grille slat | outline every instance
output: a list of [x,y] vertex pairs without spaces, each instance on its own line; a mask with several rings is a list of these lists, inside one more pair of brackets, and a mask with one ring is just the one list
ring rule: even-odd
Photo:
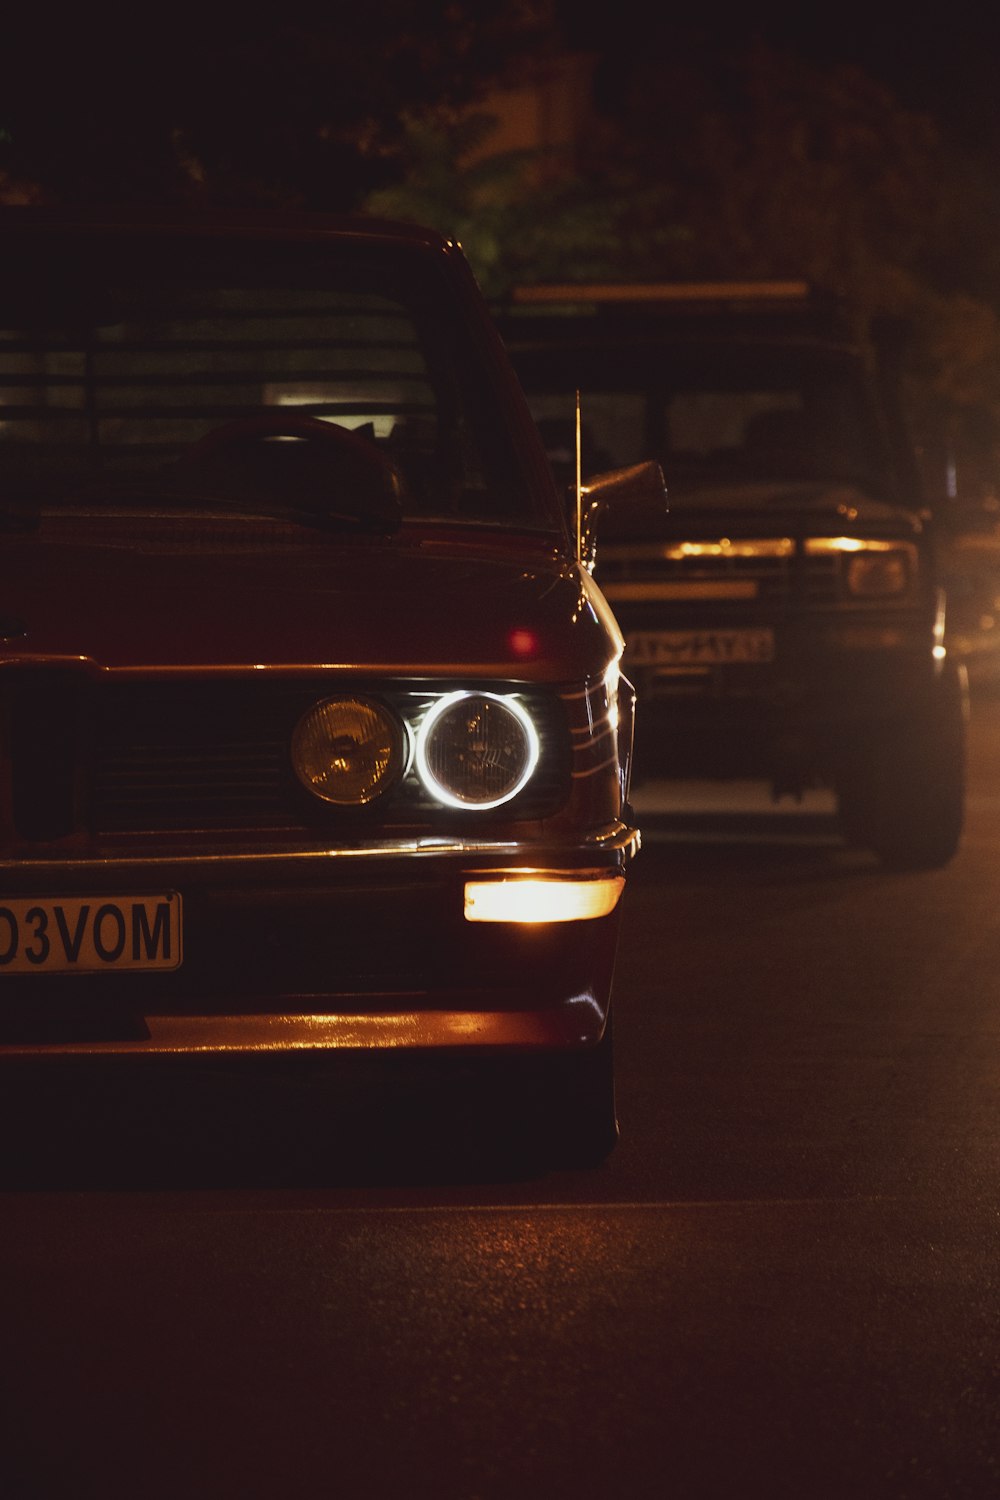
[[[667,547],[607,548],[599,552],[596,576],[602,586],[621,584],[673,584],[709,587],[718,585],[721,593],[727,584],[750,585],[758,602],[782,605],[797,595],[805,604],[819,607],[837,604],[839,597],[839,574],[837,557],[796,553],[793,543],[788,543],[756,544],[774,547],[773,555],[749,555],[735,546],[730,552],[725,543],[693,545],[689,554],[683,544]],[[701,602],[711,602],[703,594]]]
[[633,583],[726,584],[736,582],[754,584],[758,598],[782,602],[791,593],[793,572],[791,557],[687,556],[645,556],[637,553],[631,556],[606,556],[599,554],[597,576],[602,585],[623,582]]

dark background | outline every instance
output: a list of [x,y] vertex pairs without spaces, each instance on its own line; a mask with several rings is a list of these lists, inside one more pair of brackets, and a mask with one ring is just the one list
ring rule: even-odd
[[[457,0],[448,6],[386,0],[357,5],[335,3],[243,12],[226,6],[31,8],[5,14],[0,60],[0,203],[143,204],[198,211],[252,207],[375,212],[427,222],[460,240],[488,296],[502,300],[518,282],[535,280],[801,277],[849,299],[865,331],[889,322],[906,331],[902,383],[932,507],[947,493],[973,509],[993,501],[1000,486],[1000,133],[994,81],[1000,18],[969,6],[911,8],[736,4],[582,6],[563,0]],[[511,151],[490,145],[496,99],[572,75],[570,133]]]

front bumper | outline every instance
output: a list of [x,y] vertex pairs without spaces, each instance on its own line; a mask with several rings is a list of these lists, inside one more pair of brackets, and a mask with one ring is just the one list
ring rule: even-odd
[[[915,721],[926,713],[944,666],[936,635],[929,626],[874,619],[844,621],[828,620],[774,624],[774,656],[769,660],[675,669],[628,665],[640,705],[641,734],[637,737],[636,770],[639,776],[669,774],[772,775],[794,765],[807,774],[827,772],[843,753],[860,747],[881,730]],[[650,630],[649,619],[625,624],[626,638],[631,628]]]
[[183,902],[183,963],[172,971],[101,968],[95,972],[0,972],[0,1056],[60,1053],[208,1053],[420,1049],[567,1049],[595,1045],[607,1024],[620,917],[618,903],[597,918],[531,923],[466,919],[466,886],[540,878],[566,890],[619,889],[639,839],[636,829],[618,823],[574,845],[482,844],[426,840],[349,848],[274,850],[234,848],[206,855],[180,851],[104,859],[0,861],[0,887],[10,901],[107,900],[132,892],[178,892]]

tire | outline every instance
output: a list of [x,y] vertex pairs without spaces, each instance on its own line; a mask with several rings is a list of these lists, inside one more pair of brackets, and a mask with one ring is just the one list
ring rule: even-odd
[[943,867],[954,857],[960,845],[965,811],[968,692],[964,668],[949,663],[935,683],[929,703],[918,713],[881,730],[873,745],[858,750],[837,781],[841,829],[848,842],[870,848],[886,868],[897,870],[927,870]]

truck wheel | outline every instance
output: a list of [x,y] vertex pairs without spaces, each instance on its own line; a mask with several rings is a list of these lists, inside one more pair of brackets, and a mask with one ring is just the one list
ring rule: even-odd
[[964,668],[949,664],[936,684],[930,703],[922,711],[883,730],[874,744],[858,752],[851,766],[845,769],[838,786],[841,826],[847,841],[870,848],[887,868],[898,870],[934,869],[947,865],[959,847],[964,821],[966,778],[966,735],[968,700]]

